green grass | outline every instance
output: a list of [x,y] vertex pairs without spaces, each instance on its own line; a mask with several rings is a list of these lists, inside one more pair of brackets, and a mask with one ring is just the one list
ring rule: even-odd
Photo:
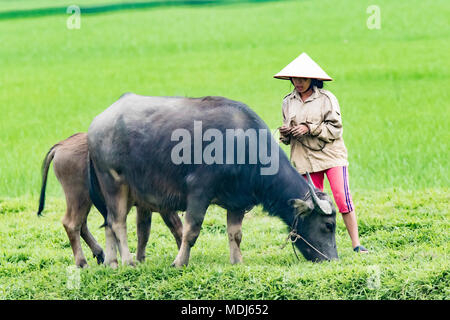
[[[78,131],[86,131],[92,119],[126,91],[149,95],[221,95],[248,103],[273,129],[281,124],[281,99],[291,89],[288,82],[272,79],[273,75],[302,51],[308,52],[336,80],[326,85],[340,100],[344,124],[344,138],[349,151],[351,185],[353,189],[380,190],[394,186],[411,189],[448,186],[449,130],[449,61],[447,57],[450,32],[447,27],[448,2],[438,1],[426,5],[420,2],[382,1],[382,30],[368,30],[365,23],[367,3],[343,1],[332,6],[327,2],[298,1],[216,7],[174,8],[122,12],[82,17],[80,30],[66,30],[66,16],[7,20],[0,21],[3,45],[0,54],[0,126],[1,130],[0,157],[1,195],[20,196],[26,194],[37,195],[40,184],[40,164],[48,149],[56,142]],[[62,195],[56,183],[50,183],[49,195]],[[288,24],[297,19],[300,14],[303,24]],[[307,31],[303,26],[318,26],[316,31]],[[434,23],[427,22],[431,15]]]
[[[39,298],[125,299],[130,298],[164,299],[169,298],[367,299],[448,299],[449,144],[450,38],[448,1],[376,1],[381,10],[381,30],[369,30],[366,25],[368,1],[328,0],[250,3],[222,6],[171,7],[145,10],[129,10],[81,16],[81,30],[67,30],[66,15],[0,20],[0,298],[12,299]],[[278,249],[288,233],[279,220],[265,216],[258,209],[244,220],[244,266],[229,266],[224,213],[218,208],[211,208],[187,269],[175,270],[169,267],[176,254],[175,243],[159,218],[154,221],[147,262],[135,268],[121,268],[116,271],[97,266],[84,246],[91,268],[81,271],[82,285],[79,290],[67,290],[67,270],[74,263],[69,243],[60,222],[64,209],[63,193],[54,176],[49,174],[47,215],[39,220],[35,216],[41,179],[39,166],[51,145],[77,132],[86,131],[92,119],[126,91],[149,95],[224,96],[247,103],[274,129],[281,124],[281,100],[291,89],[289,82],[272,79],[273,75],[304,50],[336,80],[325,85],[339,98],[344,124],[344,137],[349,153],[351,187],[356,206],[362,241],[373,252],[367,256],[354,255],[341,218],[338,222],[337,240],[341,260],[318,265],[296,260],[290,248]],[[45,7],[50,1],[0,1],[0,11]],[[104,239],[100,215],[94,212],[88,223],[103,247]],[[380,273],[380,287],[371,290],[366,282],[374,267]],[[136,238],[133,212],[129,220],[131,249],[135,250]],[[106,3],[98,0],[78,2],[82,5]]]
[[[0,299],[446,299],[450,297],[449,251],[448,190],[412,192],[392,190],[388,192],[355,193],[355,202],[365,204],[358,207],[361,239],[372,252],[368,255],[359,255],[353,252],[342,219],[338,220],[337,237],[339,261],[316,264],[307,261],[302,257],[297,261],[290,246],[280,249],[287,237],[287,229],[282,222],[261,212],[257,207],[244,218],[242,250],[245,264],[232,266],[229,261],[225,211],[217,207],[211,207],[205,219],[201,233],[191,255],[190,264],[187,268],[179,270],[169,267],[177,252],[174,239],[158,215],[154,216],[146,261],[135,268],[121,267],[116,270],[97,265],[87,246],[82,246],[91,268],[80,271],[80,288],[71,288],[67,285],[73,262],[72,252],[60,220],[64,209],[64,202],[58,198],[49,199],[45,217],[37,218],[35,214],[36,204],[34,199],[21,198],[0,201],[0,230]],[[103,229],[96,228],[103,222],[98,213],[92,213],[89,220],[91,230],[100,243],[104,243]],[[136,252],[136,236],[135,211],[131,212],[128,221],[130,250]]]

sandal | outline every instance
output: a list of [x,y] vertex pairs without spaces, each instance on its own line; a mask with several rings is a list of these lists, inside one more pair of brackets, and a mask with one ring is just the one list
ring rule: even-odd
[[364,253],[368,253],[369,251],[363,246],[361,245],[356,246],[354,249],[353,247],[353,251],[358,252]]

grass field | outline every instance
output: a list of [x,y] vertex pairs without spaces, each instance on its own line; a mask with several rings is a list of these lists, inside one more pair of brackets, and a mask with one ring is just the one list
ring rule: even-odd
[[[66,28],[67,15],[61,14],[30,18],[0,18],[0,298],[148,299],[211,298],[236,299],[449,299],[449,155],[450,29],[448,25],[449,1],[327,1],[274,1],[225,5],[165,7],[145,10],[128,10],[81,16],[81,29],[72,31]],[[349,152],[351,188],[356,206],[362,243],[371,249],[371,255],[359,256],[353,253],[342,219],[338,217],[337,244],[341,260],[319,265],[295,260],[291,248],[279,249],[288,232],[281,222],[255,209],[244,221],[242,246],[245,263],[240,266],[229,266],[224,211],[211,206],[187,270],[175,270],[169,267],[176,254],[176,245],[159,218],[154,219],[147,261],[135,268],[111,269],[95,266],[91,257],[89,270],[81,270],[81,287],[68,290],[67,280],[73,260],[69,242],[60,221],[65,207],[61,188],[52,173],[48,186],[48,204],[43,219],[35,216],[41,179],[39,166],[51,145],[77,132],[86,131],[92,119],[126,91],[149,95],[223,96],[248,103],[273,129],[281,124],[281,100],[292,89],[288,82],[272,79],[273,75],[304,50],[336,80],[325,85],[339,98],[344,124],[344,138]],[[51,1],[0,1],[0,11],[47,7]],[[377,4],[381,11],[381,30],[368,30],[366,7]],[[94,211],[88,221],[91,229],[104,247],[100,215]],[[129,218],[130,248],[135,252],[136,239],[134,213]],[[98,0],[82,1],[81,5],[106,4]],[[92,256],[84,246],[86,256]]]

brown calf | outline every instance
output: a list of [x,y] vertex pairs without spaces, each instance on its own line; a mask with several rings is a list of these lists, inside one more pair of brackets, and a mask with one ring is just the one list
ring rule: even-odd
[[[99,264],[104,262],[105,255],[101,247],[90,232],[87,226],[87,217],[92,206],[92,201],[89,195],[88,182],[87,157],[88,152],[87,143],[87,133],[78,133],[54,145],[47,154],[43,162],[42,171],[42,183],[38,215],[40,215],[44,208],[45,198],[45,192],[49,167],[52,160],[55,174],[65,193],[67,210],[62,222],[69,238],[75,260],[75,264],[80,267],[87,267],[87,262],[82,250],[80,240],[80,235],[91,249]],[[145,261],[145,250],[150,233],[152,212],[147,209],[141,209],[137,206],[137,230],[138,236],[137,261]],[[176,212],[168,212],[161,215],[165,223],[171,231],[174,236],[179,249],[181,244],[182,234],[182,224],[180,219]],[[112,251],[116,248],[110,248]]]

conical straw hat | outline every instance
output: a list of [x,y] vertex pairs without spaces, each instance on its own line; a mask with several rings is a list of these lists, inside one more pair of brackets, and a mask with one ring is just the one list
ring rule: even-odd
[[306,53],[303,53],[290,63],[278,73],[273,78],[284,79],[288,80],[292,77],[313,78],[325,81],[332,81],[332,78],[325,73],[318,64],[309,57]]

